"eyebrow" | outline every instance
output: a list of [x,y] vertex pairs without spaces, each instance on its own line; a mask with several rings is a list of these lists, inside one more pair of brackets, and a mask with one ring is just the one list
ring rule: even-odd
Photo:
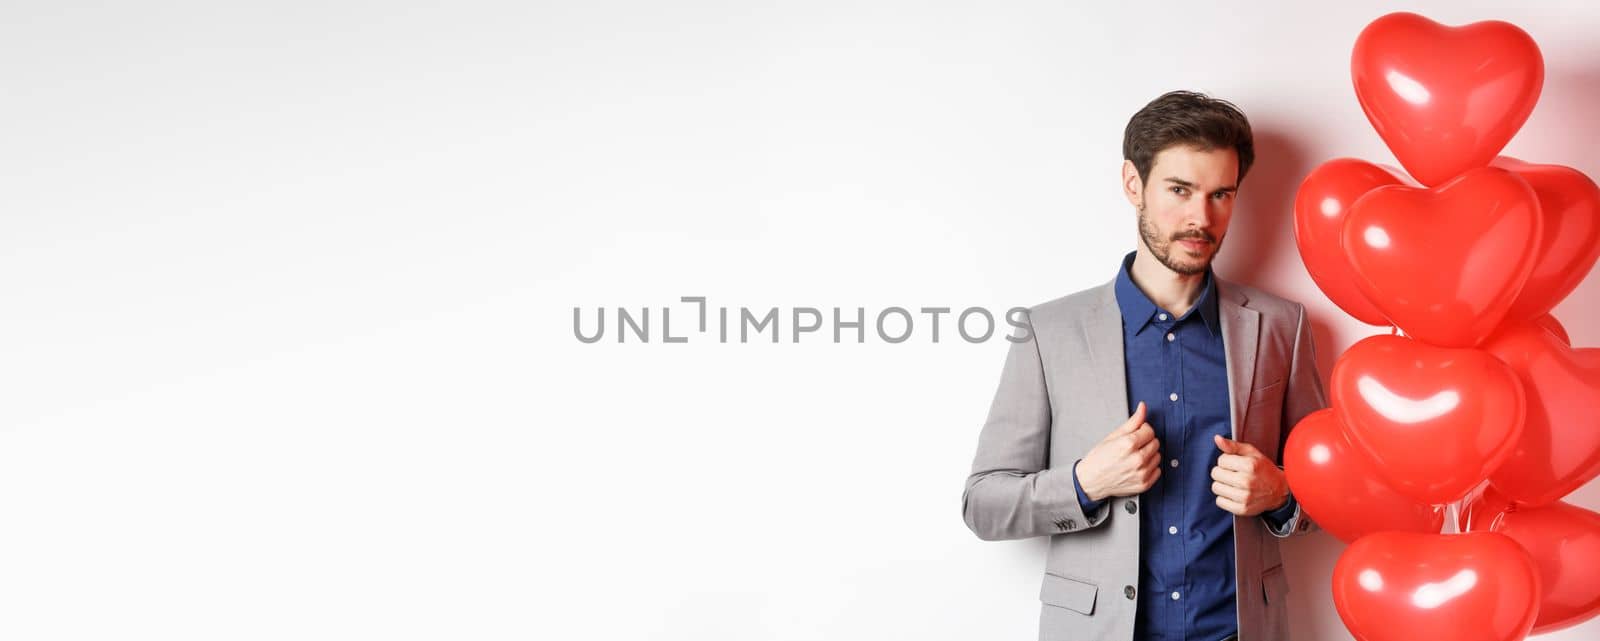
[[[1198,190],[1198,185],[1185,180],[1173,177],[1167,177],[1165,181],[1194,190]],[[1233,193],[1237,191],[1237,186],[1230,186],[1215,190],[1213,193]]]

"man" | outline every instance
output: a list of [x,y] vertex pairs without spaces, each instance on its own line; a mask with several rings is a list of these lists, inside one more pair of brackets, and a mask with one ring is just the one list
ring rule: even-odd
[[1246,116],[1228,102],[1181,90],[1161,96],[1133,115],[1125,131],[1122,191],[1137,211],[1138,242],[1111,282],[1029,308],[1030,341],[1012,343],[963,494],[964,520],[984,540],[1051,537],[1041,589],[1040,640],[1280,641],[1288,638],[1284,575],[1277,539],[1313,529],[1292,497],[1278,461],[1291,426],[1326,403],[1303,305],[1215,277],[1210,265],[1223,244],[1240,182],[1254,159],[1251,132]]

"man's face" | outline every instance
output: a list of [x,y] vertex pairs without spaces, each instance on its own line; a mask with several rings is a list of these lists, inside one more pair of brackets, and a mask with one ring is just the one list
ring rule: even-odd
[[1237,189],[1238,157],[1234,148],[1203,150],[1182,144],[1161,150],[1155,157],[1147,181],[1141,181],[1131,161],[1124,162],[1124,193],[1138,210],[1139,232],[1146,249],[1161,263],[1175,272],[1190,275],[1203,273],[1220,249],[1232,212]]

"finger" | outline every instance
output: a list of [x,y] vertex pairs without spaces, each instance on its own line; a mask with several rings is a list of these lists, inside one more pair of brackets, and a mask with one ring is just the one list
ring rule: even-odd
[[1152,427],[1147,424],[1143,424],[1130,434],[1130,444],[1133,449],[1138,449],[1144,447],[1147,443],[1155,440],[1155,433]]
[[1161,470],[1159,466],[1155,466],[1146,469],[1141,477],[1141,492],[1148,489],[1154,485],[1161,475]]
[[1254,468],[1254,461],[1250,458],[1242,455],[1224,454],[1218,458],[1218,466],[1230,470],[1238,472],[1251,472]]
[[1240,488],[1235,487],[1218,482],[1213,482],[1211,489],[1214,495],[1221,498],[1225,498],[1242,503],[1248,499],[1248,492]]
[[1140,468],[1159,467],[1160,451],[1160,442],[1156,440],[1152,440],[1143,447],[1137,453]]
[[1211,473],[1213,480],[1235,487],[1242,488],[1247,488],[1249,485],[1249,477],[1242,473],[1218,466],[1212,468]]
[[1222,509],[1233,514],[1241,516],[1245,516],[1245,509],[1243,504],[1220,496],[1216,500],[1216,504]]
[[1231,440],[1218,435],[1214,435],[1214,442],[1219,449],[1225,454],[1237,454],[1237,442]]

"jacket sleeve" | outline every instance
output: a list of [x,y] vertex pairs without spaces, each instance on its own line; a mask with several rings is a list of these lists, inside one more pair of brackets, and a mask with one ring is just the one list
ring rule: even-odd
[[[1283,409],[1281,437],[1278,462],[1281,468],[1281,456],[1290,432],[1305,416],[1328,406],[1324,389],[1318,369],[1312,331],[1303,305],[1297,303],[1295,307],[1297,315],[1293,354],[1291,360]],[[1307,534],[1319,528],[1302,510],[1297,501],[1292,516],[1279,525],[1267,520],[1268,529],[1273,535],[1281,538]]]
[[1104,502],[1092,513],[1086,515],[1078,500],[1072,460],[1054,468],[1048,467],[1052,410],[1036,334],[1033,330],[1030,313],[1026,327],[1013,336],[997,390],[981,432],[971,472],[966,481],[963,496],[963,517],[968,527],[982,540],[1002,540],[1078,532],[1103,524],[1109,513],[1109,502]]

